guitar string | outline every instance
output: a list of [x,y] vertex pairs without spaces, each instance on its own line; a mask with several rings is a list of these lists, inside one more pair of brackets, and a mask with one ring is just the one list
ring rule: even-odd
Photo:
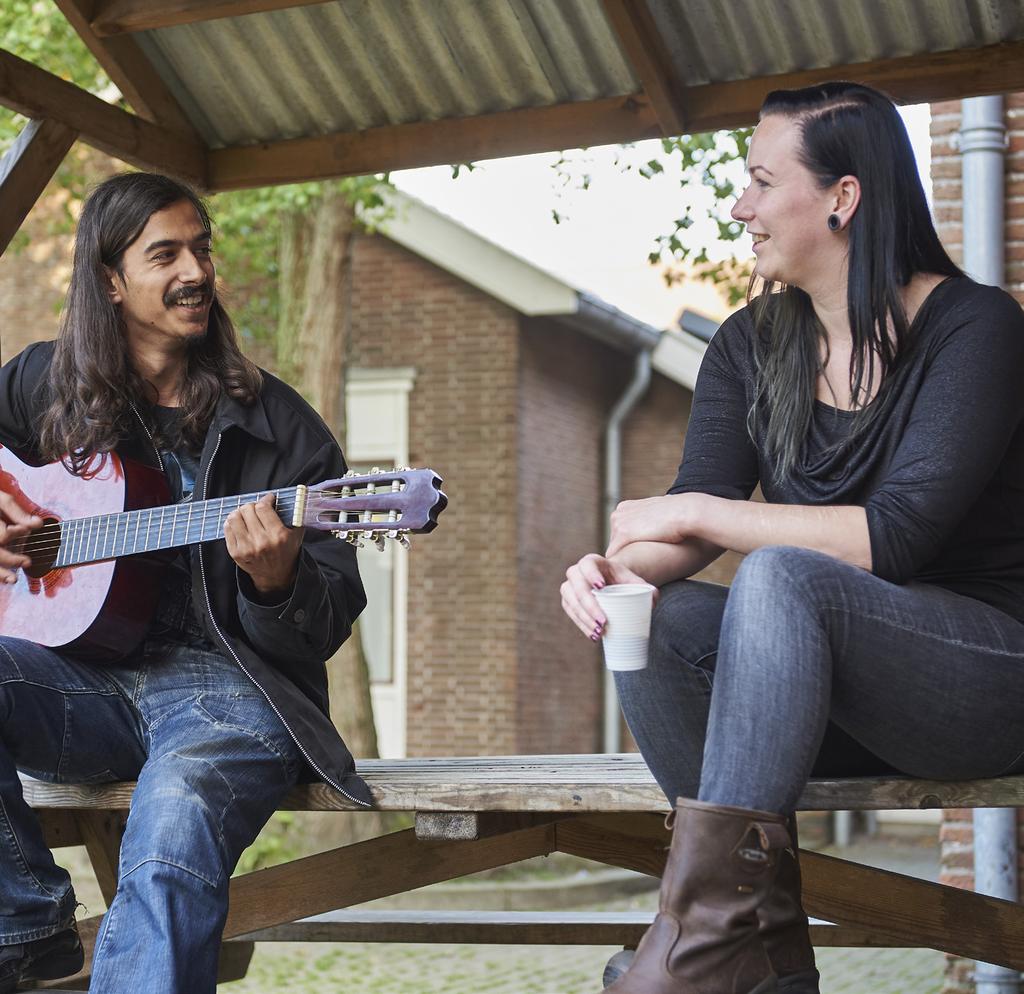
[[[149,511],[149,524],[158,511],[164,518],[169,509],[172,513],[172,522],[161,521],[159,529],[172,537],[184,523],[186,532],[193,524],[198,524],[200,531],[227,511],[230,501],[240,500],[239,507],[244,503],[254,502],[245,498],[258,498],[273,491],[235,497],[215,498],[200,503],[206,504],[200,516],[193,516],[190,522],[184,520],[187,516],[183,513],[189,505],[163,505],[126,512],[114,512],[110,514],[68,519],[47,525],[32,534],[23,547],[24,551],[50,551],[61,546],[68,540],[82,540],[86,543],[92,542],[95,546],[106,545],[106,534],[101,542],[98,533],[104,527],[109,528],[111,520],[120,515],[138,515],[136,531],[143,523],[142,515]],[[295,494],[279,494],[275,509],[286,513],[294,511]]]
[[[139,514],[135,532],[136,543],[144,512],[150,512],[150,520],[159,511],[163,517],[169,507],[174,511],[174,518],[168,527],[163,521],[159,528],[173,536],[183,523],[186,534],[193,523],[197,523],[201,534],[207,525],[224,513],[228,501],[239,500],[237,508],[248,502],[245,497],[260,497],[274,490],[237,497],[216,498],[201,502],[207,505],[200,516],[182,523],[180,511],[186,509],[187,505],[164,505],[127,512],[114,512],[110,515],[101,515],[71,519],[47,525],[32,535],[21,549],[26,555],[38,554],[61,548],[67,541],[92,542],[95,550],[99,548],[98,530],[105,526],[109,532],[110,520],[120,514]],[[394,491],[382,490],[374,494],[347,494],[337,491],[318,490],[309,494],[309,500],[315,501],[321,498],[344,499],[368,496],[390,496]],[[294,512],[296,493],[278,494],[275,510],[287,512]],[[340,522],[331,524],[348,525],[350,530],[373,530],[366,525],[378,526],[398,523],[389,521],[368,521]],[[373,508],[371,513],[386,513],[389,508]],[[124,541],[128,540],[128,525],[126,521]],[[107,545],[105,534],[102,545]],[[89,523],[84,527],[80,526],[84,522]]]
[[[48,551],[61,546],[67,541],[83,540],[85,544],[92,542],[95,548],[107,545],[106,534],[101,542],[98,533],[104,526],[109,530],[110,520],[120,515],[137,515],[136,532],[144,522],[149,525],[158,511],[163,519],[169,509],[173,513],[171,522],[161,521],[158,530],[173,537],[184,523],[186,533],[193,524],[198,524],[200,533],[209,524],[227,511],[230,501],[240,500],[238,507],[249,502],[246,498],[257,498],[273,491],[236,497],[215,498],[208,501],[200,516],[193,516],[189,522],[184,512],[189,505],[163,505],[126,512],[114,512],[110,514],[70,519],[46,526],[33,534],[34,541],[30,538],[23,547],[25,553]],[[287,513],[294,511],[295,494],[279,494],[275,509]],[[149,511],[148,520],[141,516]],[[127,541],[127,521],[124,541]],[[111,545],[116,545],[116,538]]]
[[[239,497],[214,498],[210,500],[200,516],[182,521],[182,511],[187,510],[188,505],[158,505],[152,508],[143,508],[128,512],[113,512],[109,515],[98,515],[85,518],[76,518],[46,525],[33,534],[23,547],[27,550],[44,551],[59,546],[69,539],[84,539],[90,541],[96,538],[96,531],[103,527],[109,529],[111,519],[120,515],[138,515],[137,532],[142,523],[142,514],[150,511],[150,519],[159,511],[163,517],[168,509],[173,509],[174,519],[168,527],[167,522],[161,522],[160,528],[172,534],[183,525],[186,532],[190,529],[193,522],[198,523],[201,531],[214,519],[222,515],[232,501],[239,501],[237,508],[250,501],[246,498],[258,498],[264,494],[250,494]],[[368,495],[344,494],[334,491],[318,491],[311,495],[307,507],[322,497],[345,499]],[[287,512],[294,512],[295,494],[280,494],[275,510]],[[371,524],[379,525],[393,523],[385,521],[365,522],[344,522],[353,526]],[[392,509],[386,508],[371,508],[373,514],[385,513]],[[127,541],[128,527],[127,521],[124,541]],[[81,523],[87,523],[86,527],[80,527]]]

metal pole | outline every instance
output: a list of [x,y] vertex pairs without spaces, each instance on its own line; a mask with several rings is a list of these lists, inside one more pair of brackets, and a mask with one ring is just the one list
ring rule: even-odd
[[[621,499],[622,484],[621,457],[621,430],[623,422],[647,389],[651,378],[651,350],[643,350],[636,355],[633,378],[610,414],[605,437],[605,465],[604,544],[606,549],[610,536],[610,516]],[[603,748],[606,753],[616,753],[621,751],[621,743],[619,705],[613,674],[604,668],[604,685]]]
[[[1001,287],[1005,277],[1004,201],[1004,165],[1007,145],[1002,95],[963,100],[960,138],[963,172],[962,184],[964,269],[978,282]],[[974,833],[975,892],[1014,901],[1019,901],[1017,820],[1015,809],[977,809],[973,815]],[[1020,994],[1020,974],[1012,969],[979,962],[975,972],[977,994]]]

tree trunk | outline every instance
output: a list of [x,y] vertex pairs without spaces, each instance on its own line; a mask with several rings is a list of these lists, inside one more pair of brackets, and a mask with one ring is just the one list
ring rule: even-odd
[[[350,258],[354,217],[351,205],[340,191],[330,190],[309,211],[287,215],[283,222],[280,253],[280,299],[277,367],[323,417],[339,439],[343,440],[345,359],[348,334],[347,311],[351,273]],[[379,756],[372,710],[369,675],[357,622],[349,639],[327,664],[331,717],[356,759]],[[303,839],[302,847],[312,852],[373,837],[391,829],[393,820],[378,813],[344,815],[309,812],[299,815],[292,835]]]

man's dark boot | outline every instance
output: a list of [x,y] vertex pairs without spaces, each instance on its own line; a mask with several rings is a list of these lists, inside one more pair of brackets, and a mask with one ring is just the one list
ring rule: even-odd
[[15,991],[19,983],[34,980],[56,980],[78,973],[84,965],[84,953],[76,926],[73,921],[70,926],[51,936],[15,945],[0,946],[0,994],[8,994]]
[[761,938],[772,967],[778,978],[778,991],[782,994],[819,994],[819,975],[815,965],[814,951],[809,938],[807,917],[801,903],[801,879],[798,855],[798,836],[795,815],[789,821],[791,840],[791,846],[780,855],[775,884],[758,910]]
[[757,910],[774,884],[779,854],[790,842],[782,815],[678,798],[673,837],[660,891],[659,914],[639,945],[630,968],[606,990],[614,994],[775,994],[776,979],[758,933]]

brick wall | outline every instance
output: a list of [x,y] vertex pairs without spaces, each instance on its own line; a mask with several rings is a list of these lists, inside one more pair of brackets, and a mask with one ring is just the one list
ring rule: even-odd
[[[963,263],[962,224],[962,162],[955,142],[961,125],[961,101],[932,104],[932,156],[933,208],[939,234],[953,258],[959,263]],[[1024,305],[1024,93],[1006,95],[1005,112],[1010,144],[1006,164],[1006,287]],[[974,888],[973,824],[971,810],[945,811],[941,831],[941,881],[955,886]],[[974,990],[972,962],[948,956],[944,994],[968,994]],[[1020,833],[1024,843],[1024,826]]]
[[382,237],[359,237],[354,245],[350,361],[354,367],[415,366],[418,375],[410,399],[410,457],[412,465],[429,465],[443,475],[450,504],[436,533],[417,543],[409,562],[408,649],[408,750],[410,755],[512,753],[516,744],[516,390],[518,366],[518,316],[508,308]]
[[603,436],[608,412],[628,381],[629,367],[622,354],[549,320],[523,320],[517,421],[519,438],[518,652],[519,656],[518,709],[519,750],[525,752],[569,753],[594,751],[600,748],[602,664],[599,647],[587,640],[561,611],[558,593],[567,566],[587,553],[602,550]]
[[[417,375],[410,401],[411,461],[431,465],[444,475],[451,503],[437,532],[418,544],[410,560],[408,742],[409,754],[585,752],[600,748],[602,667],[598,647],[587,642],[560,611],[558,592],[566,566],[587,552],[600,550],[603,536],[603,435],[609,411],[627,385],[633,366],[622,354],[552,320],[523,318],[436,267],[381,237],[360,237],[353,252],[352,365],[361,367],[416,366]],[[655,373],[651,387],[624,427],[624,497],[661,494],[674,476],[689,406],[690,392]]]

